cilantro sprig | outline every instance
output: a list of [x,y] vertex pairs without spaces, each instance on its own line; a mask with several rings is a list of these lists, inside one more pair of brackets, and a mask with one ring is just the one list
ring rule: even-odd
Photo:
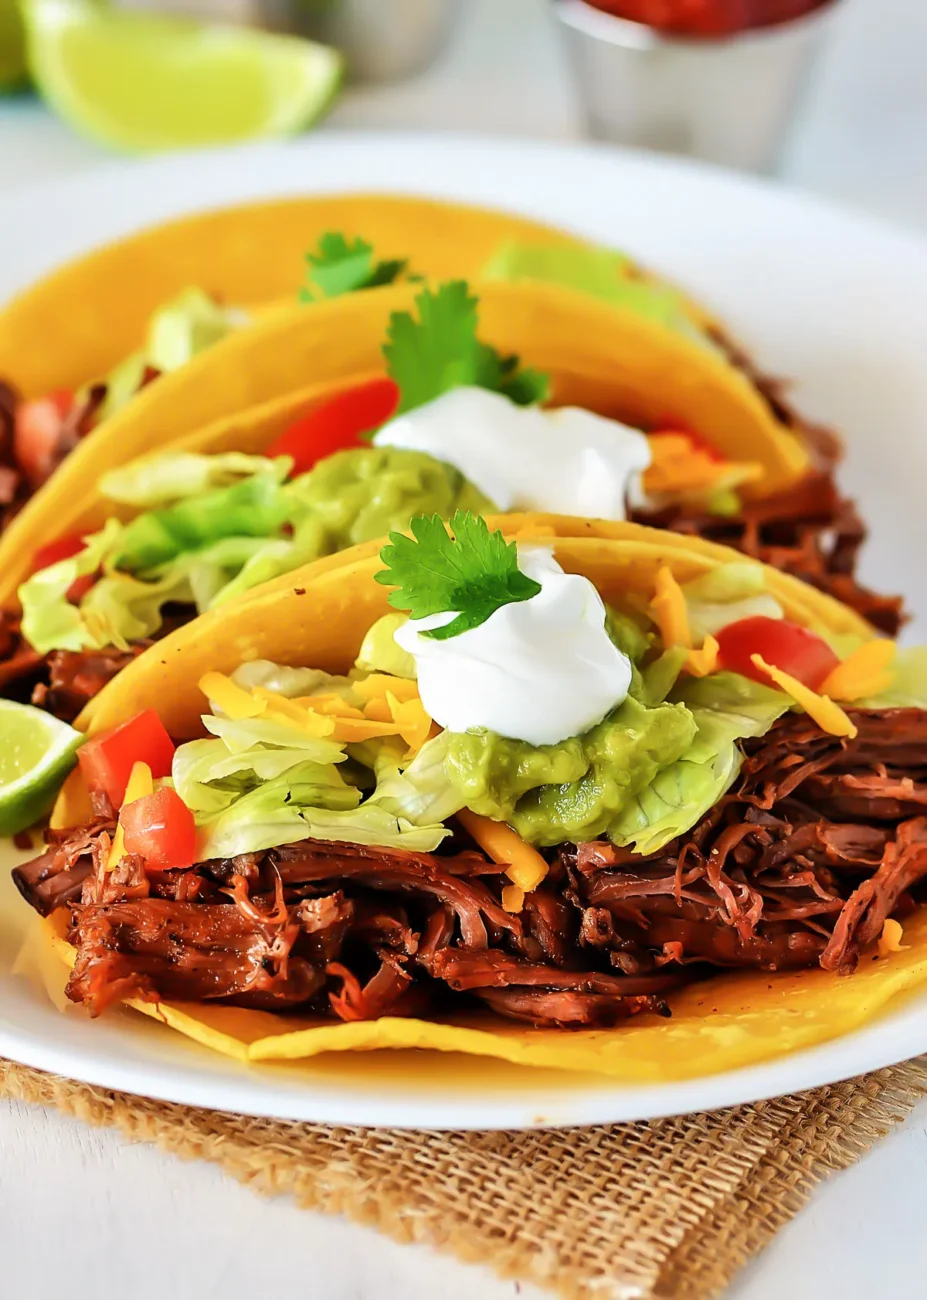
[[456,387],[465,385],[479,387],[503,394],[521,406],[545,400],[550,385],[546,376],[532,369],[520,370],[517,356],[503,356],[494,348],[478,339],[478,302],[464,281],[451,281],[417,295],[418,320],[407,310],[391,314],[387,341],[383,349],[389,372],[401,391],[399,413],[419,407]]
[[327,232],[321,236],[317,250],[307,253],[305,259],[307,264],[306,283],[300,291],[300,299],[305,302],[339,296],[360,290],[394,283],[405,273],[408,263],[406,259],[375,260],[372,245],[360,238],[350,241],[340,232]]
[[438,516],[418,516],[410,522],[411,537],[394,531],[389,535],[390,542],[379,554],[387,568],[375,574],[375,581],[397,588],[387,596],[390,604],[417,619],[453,611],[458,616],[445,626],[423,633],[437,640],[449,639],[483,624],[499,607],[528,600],[542,590],[541,585],[518,569],[516,543],[506,541],[501,531],[490,531],[484,518],[457,510],[448,525]]

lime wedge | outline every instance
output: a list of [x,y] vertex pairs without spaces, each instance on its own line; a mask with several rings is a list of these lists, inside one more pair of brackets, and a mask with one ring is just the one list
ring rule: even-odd
[[338,51],[301,39],[242,28],[207,26],[192,20],[104,8],[78,0],[33,0],[25,6],[30,71],[45,100],[70,124],[106,144],[128,150],[149,150],[210,145],[293,134],[309,126],[329,106],[340,84],[342,61]]
[[49,811],[59,787],[75,761],[75,752],[85,736],[39,708],[0,699],[0,835],[11,835],[33,824]]
[[25,84],[27,77],[23,27],[19,12],[18,0],[0,0],[0,91],[12,89]]

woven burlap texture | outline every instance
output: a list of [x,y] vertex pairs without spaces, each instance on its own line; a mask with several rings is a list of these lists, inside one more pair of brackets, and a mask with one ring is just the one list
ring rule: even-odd
[[927,1057],[844,1083],[762,1103],[667,1120],[568,1130],[519,1132],[431,1133],[345,1128],[267,1120],[155,1102],[78,1083],[0,1060],[0,1094],[56,1108],[91,1124],[116,1127],[128,1140],[152,1143],[183,1158],[210,1160],[259,1193],[291,1193],[305,1208],[344,1215],[404,1242],[421,1241],[578,1300],[698,1300],[719,1295],[742,1266],[796,1213],[823,1175],[851,1164],[927,1093]]

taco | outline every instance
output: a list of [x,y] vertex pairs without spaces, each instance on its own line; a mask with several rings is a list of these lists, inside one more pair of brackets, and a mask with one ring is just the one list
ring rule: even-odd
[[[456,509],[554,511],[611,520],[679,507],[728,517],[788,472],[789,458],[775,434],[755,438],[749,411],[721,385],[680,385],[669,429],[656,422],[669,403],[663,379],[669,361],[636,324],[630,334],[610,308],[566,289],[537,285],[488,285],[479,304],[459,281],[431,289],[400,287],[320,306],[298,320],[285,313],[165,379],[83,447],[14,524],[0,548],[7,596],[20,575],[21,624],[12,603],[7,619],[8,647],[0,672],[10,690],[68,719],[127,661],[172,626],[300,565],[405,526],[415,513],[450,515]],[[316,382],[195,429],[218,395],[230,406],[246,386],[253,397],[274,394],[304,374],[302,358],[311,353]],[[158,429],[170,424],[175,409],[171,448],[106,469],[103,453],[117,431],[123,457],[149,446]],[[616,414],[656,430],[648,436],[616,419]],[[691,429],[718,429],[714,446]],[[741,450],[744,460],[725,456],[719,447]]]
[[927,767],[927,655],[872,637],[852,612],[788,576],[706,543],[637,526],[531,516],[492,522],[460,511],[450,523],[419,516],[406,533],[323,560],[173,633],[138,659],[94,699],[76,769],[60,798],[45,854],[13,872],[22,895],[49,921],[48,936],[70,967],[66,995],[97,1013],[122,1000],[207,1045],[242,1060],[300,1059],[333,1049],[417,1046],[652,1081],[728,1069],[833,1037],[871,1018],[892,996],[927,980],[927,923],[917,905],[927,867],[923,780]]
[[[626,335],[639,328],[670,376],[653,374],[655,390],[677,395],[688,384],[726,388],[728,405],[737,407],[733,441],[744,424],[756,426],[749,441],[778,446],[778,467],[743,511],[707,509],[701,500],[660,502],[646,521],[710,537],[806,575],[846,599],[855,597],[850,575],[863,532],[859,519],[833,485],[837,440],[805,424],[784,402],[777,386],[760,375],[724,327],[677,288],[643,270],[625,255],[514,215],[414,198],[354,195],[251,204],[194,216],[143,232],[72,263],[19,297],[0,316],[0,372],[14,387],[0,390],[0,498],[6,523],[86,432],[113,416],[143,386],[268,309],[270,302],[295,302],[302,263],[308,264],[301,298],[319,299],[386,284],[410,276],[438,279],[452,274],[516,284],[551,284],[604,301],[619,319]],[[195,403],[167,398],[149,411],[169,410],[157,425],[138,423],[158,445],[192,414],[200,422],[236,413],[256,398],[252,386],[226,383]],[[136,442],[125,437],[125,422],[117,421],[101,444],[100,464],[112,468]],[[867,616],[889,633],[898,625],[899,601],[869,597]],[[0,574],[17,551],[27,556],[35,550],[34,531],[27,527],[0,552]],[[40,515],[58,519],[66,494],[49,494]],[[72,481],[86,484],[97,472],[86,462]],[[674,400],[655,417],[663,425],[681,403]],[[229,372],[240,354],[234,347],[225,356]],[[724,446],[727,455],[744,459],[736,447]],[[32,401],[16,403],[14,388]],[[719,430],[702,430],[714,444]]]
[[496,250],[513,240],[518,248],[582,246],[568,234],[512,215],[423,199],[369,195],[336,195],[240,206],[167,223],[98,250],[67,265],[14,298],[0,313],[0,531],[85,436],[125,407],[145,387],[260,316],[275,304],[316,301],[417,276],[475,275]]

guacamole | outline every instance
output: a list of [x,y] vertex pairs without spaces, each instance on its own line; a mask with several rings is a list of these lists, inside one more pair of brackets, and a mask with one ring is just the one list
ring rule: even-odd
[[507,822],[528,842],[542,846],[593,839],[605,833],[637,793],[649,785],[663,768],[678,760],[689,748],[697,731],[694,715],[682,704],[662,704],[651,708],[630,696],[605,719],[582,736],[573,737],[557,745],[537,747],[488,732],[459,733],[450,736],[444,772],[468,809],[485,816]]
[[707,345],[711,342],[680,292],[669,285],[654,278],[642,276],[623,253],[602,248],[529,246],[510,243],[499,248],[483,269],[483,278],[490,280],[517,281],[526,280],[563,286],[627,309],[637,315]]
[[341,451],[326,458],[285,489],[294,504],[293,517],[310,519],[318,532],[318,554],[330,554],[359,543],[380,537],[395,529],[406,528],[413,517],[420,514],[449,517],[457,510],[469,510],[475,513],[492,512],[496,507],[454,468],[423,453],[386,447],[371,447]]

